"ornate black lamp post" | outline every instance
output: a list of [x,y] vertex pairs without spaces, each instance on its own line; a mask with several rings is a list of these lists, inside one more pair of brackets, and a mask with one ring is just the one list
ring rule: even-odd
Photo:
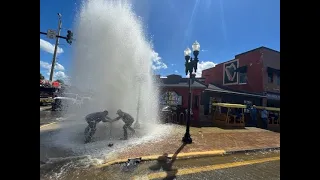
[[134,125],[134,126],[135,129],[139,129],[141,126],[139,120],[140,105],[141,103],[141,89],[142,83],[144,79],[143,76],[139,76],[137,79],[138,83],[138,95],[137,110],[136,121]]
[[193,77],[194,79],[195,75],[196,74],[192,74],[193,70],[194,70],[195,73],[197,69],[199,50],[200,52],[200,44],[196,41],[195,41],[192,46],[194,58],[192,59],[191,55],[191,51],[188,47],[184,52],[185,60],[185,72],[187,76],[189,72],[188,86],[189,85],[188,104],[188,114],[187,118],[186,131],[184,136],[182,139],[183,142],[187,144],[191,144],[192,143],[192,139],[190,135],[190,129],[191,111],[191,82]]

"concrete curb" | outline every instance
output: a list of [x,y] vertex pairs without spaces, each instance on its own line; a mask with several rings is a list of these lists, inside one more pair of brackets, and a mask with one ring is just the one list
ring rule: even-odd
[[[227,153],[223,150],[216,150],[214,151],[196,152],[183,153],[179,153],[177,156],[177,159],[185,159],[199,157],[217,156],[221,156]],[[97,168],[101,168],[116,164],[119,164],[128,162],[129,161],[127,160],[132,158],[128,158],[124,159],[118,159],[113,161],[107,162],[103,164],[96,166]],[[137,158],[141,158],[141,161],[150,161],[157,160],[161,155],[151,155],[149,156],[145,156],[139,157]],[[173,155],[173,154],[168,154],[168,158],[171,159]]]
[[268,148],[257,148],[253,149],[239,150],[230,151],[226,151],[226,154],[232,154],[243,153],[256,152],[265,151],[280,150],[280,147],[270,147]]
[[48,110],[52,108],[51,106],[47,107],[40,108],[40,111],[44,111]]
[[[280,147],[271,147],[269,148],[259,148],[255,149],[239,150],[232,151],[218,150],[212,151],[196,152],[184,153],[180,153],[177,155],[177,159],[185,159],[194,158],[207,157],[220,156],[233,154],[238,153],[254,152],[261,151],[276,150],[280,150]],[[124,163],[128,162],[128,160],[129,158],[125,159],[119,159],[112,161],[110,161],[100,165],[97,165],[96,168],[103,168],[112,165]],[[141,158],[141,161],[150,161],[157,160],[161,155],[152,155],[150,156],[146,156],[138,157],[136,158]],[[169,159],[172,158],[173,154],[170,154],[168,155]]]
[[40,124],[40,129],[45,127],[58,123],[56,122],[52,122],[47,124],[41,125]]

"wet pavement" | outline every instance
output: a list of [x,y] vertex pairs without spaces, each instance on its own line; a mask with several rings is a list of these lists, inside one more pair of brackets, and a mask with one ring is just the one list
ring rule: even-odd
[[280,150],[275,150],[273,151],[266,151],[234,154],[214,157],[198,158],[179,160],[165,159],[161,157],[156,161],[141,162],[127,166],[123,164],[114,165],[102,168],[88,167],[88,160],[84,157],[72,160],[66,160],[50,164],[43,165],[40,169],[40,175],[43,180],[55,179],[68,180],[66,179],[90,180],[115,179],[119,180],[140,179],[148,180],[149,179],[179,179],[183,180],[204,179],[237,179],[241,180],[276,179],[280,179]]
[[51,109],[47,107],[43,107],[43,108],[42,110],[40,106],[40,126],[54,122],[57,122],[61,120],[65,115],[65,113],[58,111],[51,111]]
[[[140,128],[142,129],[136,129],[136,132],[133,136],[129,130],[129,140],[124,141],[119,139],[123,137],[123,122],[120,121],[112,123],[102,123],[97,124],[97,130],[91,143],[84,144],[84,131],[88,124],[85,121],[83,116],[78,116],[70,114],[61,117],[57,112],[49,112],[41,111],[42,115],[40,117],[40,124],[43,123],[56,122],[58,123],[40,126],[40,161],[45,162],[53,158],[64,158],[72,156],[80,156],[87,155],[103,161],[109,158],[115,154],[122,151],[128,147],[138,146],[155,138],[159,139],[163,139],[166,134],[164,131],[174,127],[168,126],[154,127],[156,130]],[[110,142],[114,146],[109,147]]]
[[[181,144],[181,137],[184,133],[184,127],[169,124],[163,125],[152,125],[156,126],[149,135],[141,129],[127,141],[122,141],[118,139],[123,136],[122,127],[123,123],[119,121],[111,125],[108,123],[99,123],[92,143],[84,144],[83,131],[87,125],[82,116],[65,115],[60,112],[44,111],[40,111],[40,123],[58,122],[47,126],[40,127],[40,174],[42,180],[51,179],[123,179],[125,180],[134,178],[151,179],[162,179],[166,177],[166,171],[178,175],[177,179],[194,179],[198,178],[205,179],[240,179],[233,177],[239,177],[242,179],[257,179],[256,174],[267,179],[277,179],[279,168],[275,160],[271,161],[265,161],[258,163],[247,163],[237,166],[227,166],[222,164],[255,159],[279,156],[279,151],[272,152],[244,154],[240,155],[238,154],[219,157],[182,160],[177,160],[167,166],[165,162],[160,169],[157,161],[143,162],[135,166],[124,167],[124,164],[114,165],[108,167],[97,169],[96,165],[118,158],[139,157],[139,155],[174,153]],[[185,146],[180,152],[205,151],[210,147],[212,151],[214,148],[245,149],[264,147],[272,145],[280,145],[279,138],[280,134],[263,130],[250,128],[243,130],[225,130],[217,128],[191,128],[192,136],[194,140],[193,144]],[[205,172],[201,170],[203,166],[211,166],[219,163],[221,166],[208,168]],[[223,177],[223,172],[230,172],[230,176]],[[108,147],[108,143],[113,143],[113,147]],[[265,167],[266,171],[261,171],[261,167]],[[200,168],[201,169],[194,169],[188,170],[188,168]],[[178,171],[172,171],[172,169],[178,169]],[[189,173],[193,171],[197,173]]]

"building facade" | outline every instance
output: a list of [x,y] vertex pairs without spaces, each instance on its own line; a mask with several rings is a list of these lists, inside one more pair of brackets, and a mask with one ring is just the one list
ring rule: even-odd
[[202,71],[202,77],[205,78],[205,83],[208,87],[209,84],[216,85],[229,90],[233,91],[246,93],[261,94],[262,101],[262,105],[267,106],[276,107],[280,107],[280,52],[269,48],[264,47],[260,47],[255,49],[236,55],[234,59],[223,63],[221,63],[212,68],[208,69]]
[[[175,74],[167,76],[167,78],[160,78],[160,76],[156,77],[158,78],[158,84],[160,87],[160,104],[164,106],[167,105],[174,106],[178,106],[183,109],[182,113],[183,112],[188,108],[188,95],[189,93],[188,78],[183,78],[179,75],[173,75]],[[203,110],[203,106],[200,105],[202,92],[207,88],[201,81],[197,80],[196,80],[192,83],[191,88],[191,107],[193,116],[191,124],[196,124],[200,120],[199,115]],[[176,121],[184,121],[180,119]],[[186,114],[184,114],[184,119],[186,116]],[[179,115],[177,115],[177,118],[179,118]]]

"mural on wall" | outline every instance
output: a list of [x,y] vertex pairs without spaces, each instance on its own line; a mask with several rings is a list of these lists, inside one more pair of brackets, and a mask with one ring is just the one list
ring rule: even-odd
[[239,62],[238,59],[236,59],[231,61],[230,61],[223,64],[223,85],[239,84],[238,83],[238,76],[236,71],[239,66]]
[[169,105],[171,106],[182,105],[182,96],[179,96],[176,92],[172,91],[168,91],[164,93],[160,96],[160,104],[163,105]]

